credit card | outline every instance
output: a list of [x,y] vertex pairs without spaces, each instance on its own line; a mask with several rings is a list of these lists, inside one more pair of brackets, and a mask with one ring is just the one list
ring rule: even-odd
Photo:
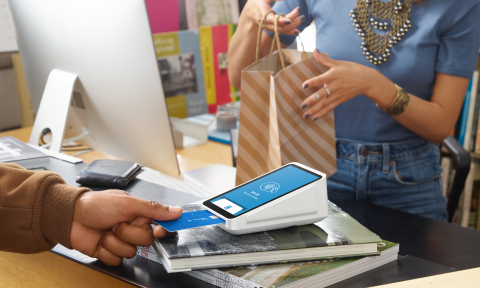
[[160,221],[154,220],[155,222],[163,227],[170,232],[192,228],[205,226],[223,223],[226,221],[207,210],[200,210],[202,211],[184,212],[180,218],[174,220],[166,221]]

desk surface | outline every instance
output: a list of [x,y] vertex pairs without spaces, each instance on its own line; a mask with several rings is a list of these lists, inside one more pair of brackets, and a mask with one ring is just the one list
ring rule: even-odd
[[[131,285],[112,277],[81,265],[52,253],[43,253],[31,255],[19,254],[0,252],[0,283],[5,284],[7,282],[9,287],[132,287]],[[211,164],[220,164],[232,166],[231,151],[231,146],[211,141],[206,142],[208,143],[199,146],[186,149],[177,149],[179,165],[181,170],[185,172],[191,170],[207,166]],[[32,128],[28,127],[4,132],[0,132],[0,137],[8,136],[12,136],[24,142],[28,142]],[[96,151],[92,151],[77,157],[89,163],[95,160],[113,158],[113,157]],[[148,267],[150,261],[145,259],[138,259],[138,265],[142,265]],[[197,287],[201,287],[202,281],[193,280],[192,283],[198,283]],[[166,276],[165,283],[172,282]],[[150,270],[155,268],[152,261]],[[205,287],[213,287],[205,283]],[[72,154],[76,152],[71,152],[67,154]],[[149,271],[154,275],[154,271]]]
[[[180,148],[176,148],[180,169],[184,172],[207,166],[213,164],[224,164],[222,165],[232,166],[231,146],[217,142],[209,141],[207,143],[202,145],[185,149]],[[28,143],[32,128],[33,127],[29,127],[2,132],[0,132],[0,137],[12,136],[24,142]],[[77,157],[81,159],[87,164],[99,159],[115,159],[115,158],[103,153],[96,151],[92,151],[81,155]],[[67,152],[66,154],[72,155],[77,152]]]
[[[400,243],[400,254],[413,256],[460,270],[476,267],[480,267],[480,232],[461,227],[456,225],[429,219],[382,207],[360,202],[342,202],[337,204],[353,217],[368,228],[378,233],[381,238]],[[0,283],[6,283],[13,287],[19,286],[54,287],[102,287],[106,286],[117,287],[131,287],[129,284],[51,253],[43,253],[35,255],[25,255],[0,252]],[[179,154],[190,155],[200,157],[192,160],[186,156],[179,156],[181,168],[184,171],[208,165],[208,159],[221,161],[227,159],[230,153],[229,146],[211,142],[203,146],[196,147],[198,156],[187,149],[179,150]],[[173,276],[162,271],[156,273],[161,266],[150,261],[137,258],[128,261],[136,261],[129,272],[132,279],[137,275],[151,275],[149,279],[143,279],[150,283],[157,283],[156,287],[179,287],[178,276]],[[14,131],[0,134],[0,136],[10,135],[24,141],[28,140],[29,129],[21,129]],[[186,284],[190,287],[213,287],[208,284],[194,280],[182,275],[181,283]],[[118,268],[112,267],[106,267],[114,275]],[[84,155],[104,155],[97,152],[92,152]],[[82,157],[87,163],[89,158]]]

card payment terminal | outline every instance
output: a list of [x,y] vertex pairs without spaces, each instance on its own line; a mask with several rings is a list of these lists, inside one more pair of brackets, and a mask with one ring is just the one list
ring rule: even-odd
[[328,204],[326,178],[325,174],[299,163],[290,163],[241,185],[227,192],[203,202],[204,206],[211,212],[227,222],[218,225],[229,232],[236,235],[303,225],[314,223],[320,221],[328,216]]

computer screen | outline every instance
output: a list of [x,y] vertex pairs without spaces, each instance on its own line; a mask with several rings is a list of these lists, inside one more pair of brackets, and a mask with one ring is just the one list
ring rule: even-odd
[[[40,113],[39,108],[49,76],[54,69],[71,73],[78,76],[69,104],[64,138],[87,134],[80,142],[96,150],[115,157],[136,162],[170,175],[176,176],[180,174],[172,134],[146,7],[145,0],[8,0],[9,6],[14,24],[21,58],[34,110]],[[43,118],[55,117],[60,108],[51,107]],[[57,79],[53,86],[62,86]]]

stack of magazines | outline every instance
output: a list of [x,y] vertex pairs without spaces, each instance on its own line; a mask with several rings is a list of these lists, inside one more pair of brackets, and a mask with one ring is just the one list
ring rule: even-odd
[[[312,225],[296,226],[282,229],[243,235],[233,235],[216,226],[199,227],[180,231],[171,238],[156,239],[151,247],[138,247],[138,255],[162,264],[169,273],[181,272],[220,287],[325,287],[396,260],[398,257],[399,245],[381,239],[334,204],[329,202],[329,217]],[[202,210],[201,205],[187,205],[183,207],[185,212]]]

